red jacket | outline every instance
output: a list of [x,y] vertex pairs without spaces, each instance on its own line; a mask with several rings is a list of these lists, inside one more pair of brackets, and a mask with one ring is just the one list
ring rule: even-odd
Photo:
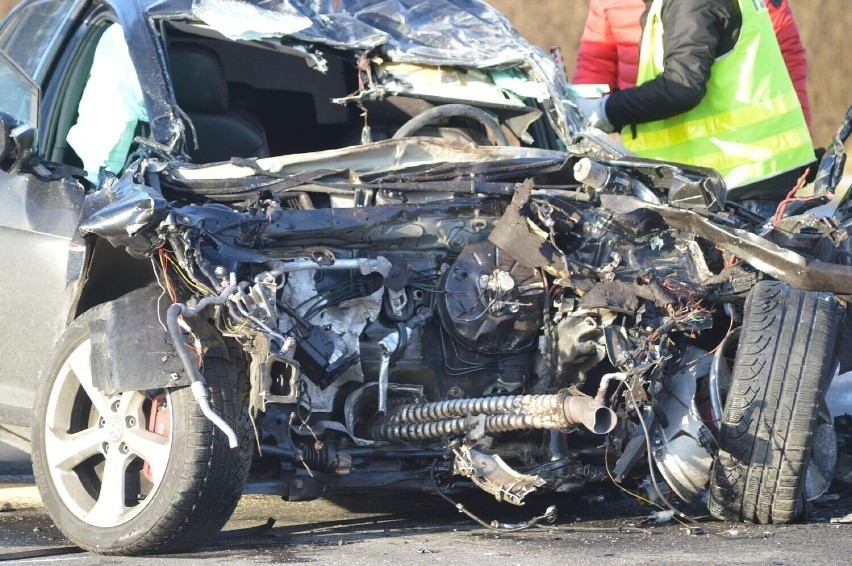
[[[635,86],[638,68],[639,44],[642,32],[640,20],[645,8],[644,0],[590,0],[589,14],[586,22],[577,57],[577,66],[572,82],[579,84],[608,84],[611,91],[626,89]],[[799,98],[806,121],[811,127],[811,115],[806,83],[807,64],[805,50],[787,0],[765,0],[786,65]]]

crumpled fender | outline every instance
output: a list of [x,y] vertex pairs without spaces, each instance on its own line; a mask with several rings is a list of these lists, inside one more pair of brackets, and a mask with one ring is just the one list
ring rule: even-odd
[[[136,290],[106,304],[107,314],[106,319],[92,322],[90,328],[92,347],[91,357],[93,384],[109,395],[127,391],[155,389],[190,385],[190,379],[175,351],[175,347],[164,325],[166,309],[171,305],[171,301],[158,286],[151,285]],[[191,320],[194,334],[198,336],[206,357],[228,358],[227,347],[220,334],[208,325],[198,320]]]

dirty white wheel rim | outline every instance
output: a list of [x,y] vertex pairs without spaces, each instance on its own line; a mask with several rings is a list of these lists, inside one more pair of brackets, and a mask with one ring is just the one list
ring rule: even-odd
[[[149,503],[162,482],[171,450],[171,436],[161,436],[147,430],[148,418],[145,413],[145,393],[129,392],[114,396],[106,396],[93,386],[90,358],[92,344],[87,340],[74,349],[61,368],[49,396],[44,431],[45,454],[50,478],[65,506],[82,521],[96,527],[113,527],[127,522],[140,513]],[[152,481],[148,481],[141,472],[141,462],[148,462]]]

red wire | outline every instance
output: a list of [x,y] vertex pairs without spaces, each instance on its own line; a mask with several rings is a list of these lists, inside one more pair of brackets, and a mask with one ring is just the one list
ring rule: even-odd
[[803,202],[815,199],[821,197],[822,195],[818,196],[814,195],[806,197],[795,197],[793,196],[805,183],[810,171],[810,166],[805,171],[799,178],[796,184],[787,195],[787,196],[778,206],[772,220],[772,227],[775,229],[782,219],[788,205],[793,202]]

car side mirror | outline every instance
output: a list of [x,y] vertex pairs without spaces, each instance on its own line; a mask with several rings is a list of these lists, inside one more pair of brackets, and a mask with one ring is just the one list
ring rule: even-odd
[[9,174],[17,172],[24,163],[28,161],[32,154],[32,149],[36,135],[36,130],[32,125],[19,122],[6,113],[0,112],[0,170]]

